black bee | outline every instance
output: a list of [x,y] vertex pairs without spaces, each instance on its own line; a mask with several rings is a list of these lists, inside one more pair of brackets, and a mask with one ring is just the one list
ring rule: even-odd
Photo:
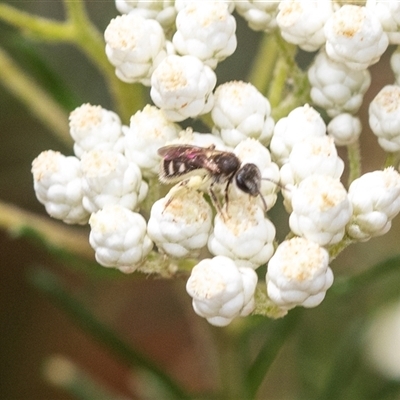
[[214,185],[225,185],[225,201],[228,207],[228,190],[230,185],[234,179],[238,188],[242,191],[254,197],[259,196],[261,197],[265,210],[267,210],[267,206],[263,197],[260,192],[261,181],[262,179],[260,170],[254,163],[247,163],[242,166],[238,157],[232,152],[216,150],[214,145],[205,148],[191,145],[169,145],[159,149],[158,153],[162,158],[160,177],[160,181],[167,184],[172,183],[181,182],[181,185],[187,185],[191,176],[204,176],[203,182],[211,181],[208,190],[212,201],[217,210],[222,211],[216,195],[213,189]]

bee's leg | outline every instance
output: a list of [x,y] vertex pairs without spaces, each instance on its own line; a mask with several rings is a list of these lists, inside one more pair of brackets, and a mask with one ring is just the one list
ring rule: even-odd
[[164,210],[169,206],[175,197],[180,195],[185,189],[188,185],[190,179],[185,179],[177,184],[171,188],[167,196],[167,201],[165,205]]
[[229,187],[232,181],[234,175],[232,175],[228,180],[225,189],[225,195],[226,213],[228,214],[229,196]]
[[167,196],[168,198],[164,208],[164,211],[170,205],[174,198],[183,194],[185,190],[195,189],[195,190],[199,188],[204,182],[204,178],[203,178],[199,176],[193,176],[191,177],[186,179],[180,182],[174,186],[172,187]]
[[222,207],[220,202],[213,189],[214,181],[210,186],[208,191],[212,202],[217,212],[220,213],[224,221],[225,221],[225,216],[223,210],[222,212]]

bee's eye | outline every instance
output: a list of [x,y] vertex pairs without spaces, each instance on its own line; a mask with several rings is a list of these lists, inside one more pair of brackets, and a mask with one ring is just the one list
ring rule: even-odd
[[259,195],[260,191],[261,178],[261,174],[257,166],[251,163],[248,163],[241,167],[234,178],[239,189],[248,194],[255,196]]

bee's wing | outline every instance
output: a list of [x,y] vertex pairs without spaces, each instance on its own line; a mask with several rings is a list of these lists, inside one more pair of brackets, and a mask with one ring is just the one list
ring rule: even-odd
[[209,157],[214,148],[206,148],[189,145],[170,145],[161,148],[158,150],[158,154],[163,157],[160,173],[160,180],[167,183],[171,183],[182,180],[191,175],[201,175],[210,173],[210,162]]
[[191,158],[195,157],[197,155],[205,155],[209,156],[210,152],[215,152],[215,146],[211,146],[206,148],[192,145],[184,144],[173,144],[162,147],[158,149],[158,154],[165,159],[172,159],[180,157],[187,156]]

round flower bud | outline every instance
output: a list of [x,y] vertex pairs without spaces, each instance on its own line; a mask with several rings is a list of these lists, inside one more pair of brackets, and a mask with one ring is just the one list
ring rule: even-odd
[[150,105],[146,105],[144,109],[135,113],[130,120],[130,126],[123,129],[125,135],[124,140],[125,145],[124,150],[124,154],[128,160],[136,163],[142,171],[143,176],[151,178],[158,176],[160,163],[160,157],[157,152],[159,148],[178,137],[178,134],[181,129],[178,125],[169,121],[162,110]]
[[122,124],[119,116],[115,113],[105,109],[100,106],[94,106],[87,103],[77,108],[70,113],[69,120],[70,135],[74,140],[74,151],[76,156],[80,158],[84,152],[96,149],[103,150],[107,150],[122,151],[123,144],[122,135]]
[[296,235],[301,236],[318,244],[324,246],[335,244],[341,241],[345,233],[345,226],[350,220],[352,213],[352,206],[348,198],[346,190],[339,180],[329,176],[319,175],[312,175],[302,181],[297,188],[293,188],[292,201],[292,207],[293,211],[289,218],[289,225],[291,229]]
[[147,19],[152,19],[157,21],[165,29],[169,29],[174,24],[176,16],[176,11],[173,0],[115,0],[116,6],[119,12],[123,14],[136,13]]
[[188,293],[193,299],[192,304],[195,312],[200,316],[206,318],[209,323],[216,326],[226,326],[235,318],[241,316],[246,316],[251,313],[254,307],[254,294],[257,283],[257,274],[250,268],[238,268],[234,261],[227,257],[221,256],[217,256],[211,259],[204,259],[197,264],[192,270],[191,275],[187,282],[186,289]]
[[377,16],[367,8],[354,5],[347,4],[338,9],[326,23],[324,30],[326,38],[326,51],[329,57],[333,60],[344,64],[350,68],[356,70],[363,70],[379,61],[380,57],[386,49],[389,43],[387,35],[383,30],[380,22]]
[[[193,2],[193,0],[175,0],[175,7],[178,12],[180,11],[188,5],[192,4]],[[212,2],[220,2],[226,4],[228,7],[229,12],[231,13],[234,11],[235,7],[235,1],[233,0],[215,0]]]
[[270,32],[274,30],[277,26],[276,18],[278,10],[279,2],[271,1],[262,1],[246,0],[236,1],[236,11],[247,21],[248,25],[252,30],[257,31],[263,31]]
[[222,139],[210,133],[204,133],[194,132],[192,128],[189,127],[179,132],[179,137],[166,143],[167,145],[174,144],[189,144],[195,146],[203,147],[207,147],[214,146],[216,150],[227,151],[232,150],[226,146]]
[[266,276],[267,289],[268,295],[272,301],[276,303],[279,307],[289,309],[299,306],[310,308],[318,306],[324,298],[327,291],[333,282],[333,275],[332,271],[329,267],[329,256],[328,252],[317,244],[304,238],[297,237],[283,242],[278,247],[275,253],[268,263],[268,270]]
[[257,269],[261,265],[266,263],[272,255],[274,250],[273,243],[276,231],[274,226],[264,215],[264,210],[254,200],[246,199],[248,201],[240,201],[236,200],[230,201],[223,206],[222,213],[217,214],[214,221],[214,229],[208,240],[208,248],[211,253],[215,255],[222,255],[233,259],[239,267],[247,267]]
[[71,156],[67,157],[56,151],[49,150],[43,152],[32,161],[32,171],[34,182],[34,188],[37,199],[44,205],[48,214],[52,217],[63,221],[68,224],[87,224],[89,217],[89,213],[83,208],[82,201],[83,195],[80,162],[78,158]]
[[396,152],[400,150],[400,86],[394,85],[388,85],[381,89],[381,90],[371,102],[369,106],[369,124],[372,131],[378,138],[379,145],[387,152]]
[[119,205],[109,205],[91,215],[89,222],[91,229],[89,239],[90,244],[95,251],[95,256],[98,263],[106,267],[114,267],[125,273],[129,273],[134,272],[153,248],[153,244],[146,232],[146,220],[139,214]]
[[127,160],[122,154],[110,151],[93,150],[82,155],[81,164],[83,175],[83,189],[84,193],[83,202],[85,209],[91,213],[95,212],[103,208],[107,205],[119,204],[133,211],[138,205],[139,199],[145,197],[143,184],[141,173],[139,167],[134,163]]
[[197,257],[200,251],[207,243],[212,221],[212,211],[210,206],[205,200],[202,193],[179,184],[174,186],[166,197],[160,199],[153,204],[149,221],[148,222],[148,235],[155,243],[160,251],[173,258]]
[[272,136],[274,125],[274,121],[271,115],[271,107],[269,102],[252,84],[239,81],[231,81],[217,87],[215,94],[215,103],[212,111],[211,116],[215,125],[213,131],[220,136],[227,145],[233,147],[237,145],[243,140],[249,137],[257,139],[264,144],[268,145]]
[[205,2],[195,1],[187,4],[183,9],[179,11],[176,20],[176,32],[173,37],[172,41],[177,52],[182,55],[191,55],[197,57],[207,65],[215,69],[218,63],[234,53],[237,43],[235,32],[236,30],[236,20],[229,12],[227,4],[220,2]]
[[[260,193],[263,197],[268,211],[275,205],[277,198],[277,193],[279,190],[280,174],[278,165],[271,161],[270,151],[257,140],[248,138],[242,141],[235,147],[234,152],[242,163],[242,166],[248,163],[252,163],[256,165],[260,171],[262,180],[260,187]],[[236,184],[230,185],[230,197],[235,198],[241,198],[249,196],[238,188]],[[263,205],[260,201],[260,205],[263,206]]]
[[390,44],[400,44],[400,3],[396,0],[366,0],[366,7],[371,10],[372,13],[377,16],[384,30],[388,36]]
[[329,136],[333,138],[336,146],[346,146],[356,142],[361,134],[362,128],[361,122],[359,118],[347,113],[343,113],[336,116],[330,121],[327,127],[327,131]]
[[332,60],[326,55],[325,51],[321,51],[314,60],[308,71],[308,78],[311,85],[311,98],[316,105],[325,109],[328,115],[332,117],[344,112],[355,113],[359,110],[363,100],[363,96],[370,86],[371,80],[370,72],[366,69],[359,71],[353,70],[344,64]]
[[305,51],[315,51],[321,47],[325,42],[325,37],[323,28],[325,23],[333,13],[333,8],[331,0],[321,0],[317,1],[301,0],[281,0],[279,4],[277,19],[277,23],[281,31],[282,36],[287,42],[295,44]]
[[285,199],[285,207],[288,212],[292,212],[291,203],[292,197],[295,191],[293,186],[297,186],[306,178],[313,175],[320,175],[329,176],[333,178],[340,178],[344,169],[344,161],[338,156],[334,141],[331,137],[325,136],[308,136],[301,141],[295,144],[290,154],[288,162],[282,166],[280,171],[281,183],[287,190],[283,190],[282,193]]
[[353,215],[347,227],[347,234],[352,238],[361,241],[366,241],[373,237],[384,235],[390,230],[392,220],[400,211],[400,174],[391,167],[381,171],[379,170],[365,174],[353,181],[350,186],[348,196],[353,208]]
[[191,56],[185,56],[169,55],[158,65],[153,74],[151,80],[151,89],[150,94],[152,99],[156,106],[164,110],[168,118],[172,121],[181,121],[190,117],[196,117],[202,114],[209,112],[213,106],[214,98],[212,92],[216,84],[216,76],[213,70],[209,67],[203,64],[197,57]]
[[161,61],[166,57],[165,40],[163,29],[157,21],[150,19],[146,19],[136,13],[126,14],[113,18],[105,31],[104,35],[106,43],[106,54],[111,64],[116,67],[116,76],[123,81],[128,83],[139,82],[150,87],[150,78],[154,70]]
[[326,133],[326,125],[318,112],[313,108],[307,104],[291,111],[288,116],[280,119],[276,124],[270,146],[271,154],[275,162],[280,166],[287,162],[293,146],[297,142],[301,141],[304,137],[311,136],[324,136]]

